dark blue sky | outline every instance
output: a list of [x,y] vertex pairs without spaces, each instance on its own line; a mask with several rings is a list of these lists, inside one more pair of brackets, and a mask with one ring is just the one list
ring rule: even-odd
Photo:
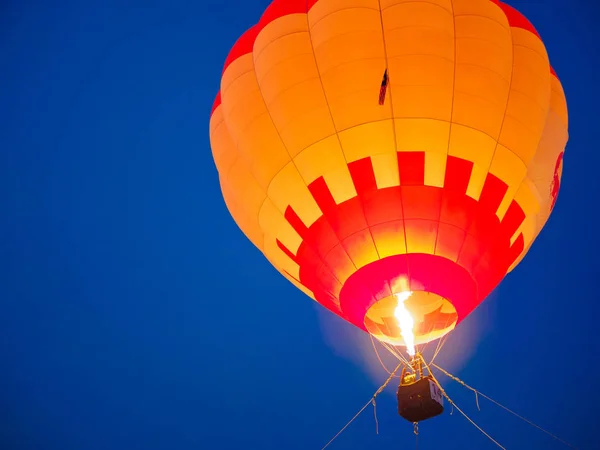
[[[238,36],[258,19],[268,0],[3,1],[0,14],[0,449],[14,450],[320,449],[370,397],[386,376],[366,350],[370,344],[366,336],[325,313],[279,276],[237,229],[222,202],[209,144],[208,120],[226,54]],[[449,341],[439,361],[475,387],[582,448],[597,448],[600,392],[597,388],[600,252],[598,116],[600,72],[597,60],[600,10],[588,0],[517,0],[509,2],[531,19],[546,42],[554,66],[565,87],[570,111],[570,142],[566,153],[562,190],[552,218],[523,263]],[[414,447],[413,427],[397,417],[393,387],[378,400],[379,436],[370,408],[329,448],[333,449],[397,449]],[[451,397],[508,449],[559,449],[564,447],[483,400],[478,412],[472,395],[456,384],[444,383]],[[490,449],[495,448],[456,412],[421,425],[420,449]],[[260,322],[264,314],[281,319]]]

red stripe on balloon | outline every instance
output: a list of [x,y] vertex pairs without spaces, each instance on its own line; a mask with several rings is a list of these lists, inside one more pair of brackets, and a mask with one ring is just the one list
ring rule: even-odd
[[425,152],[398,152],[397,157],[400,180],[401,185],[424,185],[425,163]]

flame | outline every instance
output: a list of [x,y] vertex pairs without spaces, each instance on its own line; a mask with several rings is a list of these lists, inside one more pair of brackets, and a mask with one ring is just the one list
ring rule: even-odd
[[406,291],[395,294],[398,301],[398,304],[395,310],[394,315],[398,322],[401,332],[401,336],[403,337],[408,353],[411,357],[415,357],[415,338],[413,329],[414,327],[414,320],[404,304],[407,299],[412,295],[412,291]]

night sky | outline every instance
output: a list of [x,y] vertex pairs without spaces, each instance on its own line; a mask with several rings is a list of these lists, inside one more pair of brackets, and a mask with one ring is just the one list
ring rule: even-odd
[[[282,278],[236,227],[223,202],[209,144],[208,123],[224,60],[237,37],[260,17],[269,0],[2,1],[0,11],[0,449],[5,450],[276,450],[319,450],[369,399],[387,375],[375,358],[368,336],[328,313]],[[600,9],[589,0],[516,0],[508,2],[526,15],[542,35],[568,98],[571,138],[567,148],[560,196],[552,217],[523,262],[450,338],[437,362],[488,395],[581,448],[599,449],[600,391],[598,387],[599,249],[600,152],[598,142]],[[411,425],[396,415],[395,381],[377,401],[379,432],[376,436],[373,409],[369,407],[328,449],[402,449],[416,446]],[[481,398],[478,412],[474,395],[456,383],[443,381],[448,393],[473,419],[508,449],[560,449],[566,447]],[[450,407],[444,415],[421,425],[419,449],[492,449],[496,447]]]

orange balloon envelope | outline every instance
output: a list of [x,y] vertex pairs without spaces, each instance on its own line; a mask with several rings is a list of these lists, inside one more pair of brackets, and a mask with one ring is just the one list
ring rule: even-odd
[[326,308],[379,339],[395,344],[405,344],[394,313],[399,292],[412,292],[405,305],[414,319],[414,335],[417,345],[443,336],[474,310],[524,256],[553,210],[560,186],[563,152],[568,139],[567,107],[563,89],[549,61],[545,46],[531,23],[512,7],[496,0],[275,0],[266,10],[259,23],[241,36],[227,58],[210,123],[211,144],[225,202],[238,226],[283,276]]

